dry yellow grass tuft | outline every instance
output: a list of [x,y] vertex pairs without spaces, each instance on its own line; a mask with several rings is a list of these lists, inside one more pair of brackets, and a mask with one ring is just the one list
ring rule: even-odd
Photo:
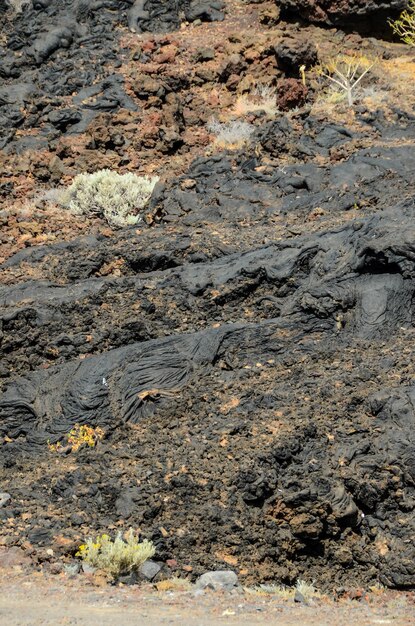
[[189,580],[176,577],[172,577],[172,578],[158,582],[155,585],[157,590],[161,592],[174,591],[188,591],[192,590],[193,586]]
[[243,95],[238,98],[233,111],[236,116],[243,116],[249,113],[263,111],[268,118],[273,118],[278,114],[279,110],[277,105],[276,92],[275,88],[269,85],[258,85],[253,92]]

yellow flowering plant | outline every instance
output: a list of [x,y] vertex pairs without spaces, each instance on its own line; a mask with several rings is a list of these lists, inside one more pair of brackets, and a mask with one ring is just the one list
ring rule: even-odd
[[95,447],[96,443],[103,438],[104,432],[102,428],[98,427],[94,428],[90,426],[76,424],[70,432],[68,436],[68,444],[72,445],[72,450],[76,451],[83,445],[90,447]]
[[[92,448],[96,446],[97,442],[103,439],[105,433],[102,428],[98,427],[94,428],[92,426],[76,424],[65,437],[67,442],[67,446],[74,452],[78,451],[82,446],[86,446]],[[48,447],[50,451],[55,452],[61,451],[66,448],[60,441],[55,444],[51,444],[48,440]]]

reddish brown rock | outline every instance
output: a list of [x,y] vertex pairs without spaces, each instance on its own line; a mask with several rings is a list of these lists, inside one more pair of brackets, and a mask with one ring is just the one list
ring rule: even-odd
[[0,548],[0,569],[9,569],[18,566],[30,565],[32,562],[30,558],[26,556],[23,550],[16,546],[9,548]]
[[301,106],[305,103],[307,97],[308,91],[307,87],[299,80],[292,78],[285,79],[278,80],[277,91],[277,102],[279,109],[286,111]]

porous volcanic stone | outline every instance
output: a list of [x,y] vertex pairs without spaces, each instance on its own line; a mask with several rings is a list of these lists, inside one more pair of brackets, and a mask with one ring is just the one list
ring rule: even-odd
[[280,0],[279,4],[284,14],[291,13],[309,21],[331,25],[343,25],[356,20],[361,20],[382,13],[386,16],[392,12],[403,10],[407,4],[406,0],[393,0],[389,1],[375,0]]

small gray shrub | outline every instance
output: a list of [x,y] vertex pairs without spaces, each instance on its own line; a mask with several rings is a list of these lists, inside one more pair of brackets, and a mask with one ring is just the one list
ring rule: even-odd
[[217,143],[226,146],[230,146],[234,145],[236,146],[250,142],[251,137],[255,130],[255,127],[250,123],[240,120],[236,120],[222,123],[212,118],[207,125],[209,132],[216,136]]

